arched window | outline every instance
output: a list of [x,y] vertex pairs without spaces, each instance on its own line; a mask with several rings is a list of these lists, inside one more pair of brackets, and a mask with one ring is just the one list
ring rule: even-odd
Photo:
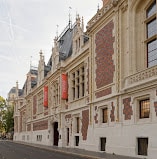
[[146,21],[147,35],[146,43],[147,45],[147,67],[151,67],[157,65],[157,23],[156,16],[157,12],[156,5],[156,0],[154,0],[154,1],[149,7],[146,11],[146,19],[145,23]]

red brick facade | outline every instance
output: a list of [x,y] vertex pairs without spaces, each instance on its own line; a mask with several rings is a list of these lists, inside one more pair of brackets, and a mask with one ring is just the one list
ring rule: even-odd
[[48,120],[43,120],[45,121],[41,121],[39,122],[33,123],[33,131],[43,130],[48,129]]
[[125,120],[131,120],[131,115],[132,117],[133,113],[132,107],[130,103],[131,103],[131,97],[129,97],[124,99],[123,98],[124,110],[123,108],[123,113],[125,117]]
[[27,127],[27,131],[31,131],[31,124],[28,124]]
[[82,131],[83,140],[86,140],[87,138],[87,133],[89,122],[89,110],[88,109],[83,111],[82,112],[82,126],[81,133]]
[[98,122],[98,113],[96,113],[94,117],[95,123],[96,125]]
[[44,116],[48,115],[48,112],[44,112]]
[[26,110],[24,109],[22,109],[20,113],[20,132],[25,131],[26,128],[24,124],[25,124],[26,120]]
[[97,110],[97,106],[95,106],[95,113],[96,111],[94,118],[95,124],[99,123],[98,122],[98,115]]
[[112,104],[112,108],[110,116],[111,120],[111,122],[114,122],[115,120],[115,115],[114,114],[115,110],[115,106],[113,105],[113,101]]
[[33,119],[37,118],[36,117],[35,114],[36,116],[37,108],[37,97],[36,94],[33,98]]
[[154,102],[154,106],[156,114],[157,117],[157,102]]
[[98,98],[111,94],[112,90],[111,92],[111,88],[109,88],[104,90],[103,90],[94,94],[97,96],[95,97]]
[[113,78],[115,69],[115,66],[113,61],[112,56],[114,53],[113,44],[115,39],[112,34],[114,26],[114,25],[113,21],[110,21],[107,25],[102,28],[96,35],[95,41],[96,47],[95,54],[96,52],[96,59],[95,57],[96,65],[96,84],[97,88],[100,88],[107,85],[112,83],[113,82]]

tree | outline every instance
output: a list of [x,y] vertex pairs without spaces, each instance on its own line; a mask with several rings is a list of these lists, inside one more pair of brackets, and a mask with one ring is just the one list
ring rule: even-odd
[[4,127],[5,125],[5,129],[6,133],[11,132],[14,130],[14,110],[12,106],[8,108],[5,112],[4,117],[3,115],[3,120],[5,124]]
[[4,98],[0,96],[0,110],[4,110],[2,109],[6,108],[6,102]]
[[3,120],[3,118],[5,114],[7,106],[6,107],[6,102],[4,98],[0,96],[0,134],[4,133],[5,131],[5,124]]
[[14,128],[14,110],[13,106],[8,106],[7,107],[6,102],[4,98],[0,96],[0,133],[4,133],[13,132]]

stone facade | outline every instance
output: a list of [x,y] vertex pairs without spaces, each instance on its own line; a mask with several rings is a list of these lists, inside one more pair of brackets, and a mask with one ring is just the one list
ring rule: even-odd
[[123,99],[124,109],[123,108],[123,113],[125,117],[125,120],[131,120],[131,115],[132,117],[133,113],[132,107],[130,103],[131,103],[131,98],[130,97],[128,98]]
[[[75,26],[68,25],[63,33],[59,37],[55,37],[54,44],[48,65],[44,64],[44,57],[40,51],[39,65],[37,69],[38,74],[31,70],[27,75],[28,83],[25,84],[22,97],[17,95],[15,102],[15,127],[14,140],[46,145],[55,145],[61,147],[65,147],[78,148],[95,151],[99,151],[104,150],[108,153],[143,158],[156,159],[157,153],[157,142],[156,138],[157,130],[157,90],[157,63],[152,63],[150,58],[147,58],[149,53],[147,47],[152,41],[156,41],[156,31],[153,32],[154,36],[147,38],[149,28],[148,24],[156,20],[156,1],[152,0],[145,1],[141,0],[103,0],[103,6],[88,23],[86,33],[83,29],[84,23],[77,14]],[[43,103],[45,86],[48,86],[48,104],[45,108]],[[153,45],[154,49],[153,57],[155,62],[157,60],[156,56],[157,52],[156,45]],[[68,87],[62,88],[62,82],[67,83]],[[33,85],[28,85],[35,82],[35,75],[39,80]],[[67,81],[63,81],[62,74],[66,76]],[[151,15],[147,15],[151,7]],[[141,145],[146,148],[142,150]],[[156,23],[152,29],[156,28]]]
[[43,130],[48,129],[48,121],[47,120],[43,121],[42,119],[42,121],[34,123],[33,124],[33,131]]

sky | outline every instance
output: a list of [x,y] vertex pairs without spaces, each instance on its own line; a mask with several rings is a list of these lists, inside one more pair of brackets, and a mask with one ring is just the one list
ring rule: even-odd
[[69,12],[71,16],[72,22],[74,22],[77,14],[84,18],[84,22],[85,26],[90,19],[96,14],[98,7],[101,8],[102,6],[102,0],[46,0],[0,0],[0,96],[6,98],[9,92],[12,87],[16,86],[16,80],[19,84],[19,88],[22,88],[26,79],[26,75],[30,69],[30,65],[37,66],[39,59],[39,53],[41,49],[45,57],[45,63],[47,63],[51,55],[51,51],[53,46],[53,40],[57,34],[60,34],[64,29],[68,23],[69,19]]

